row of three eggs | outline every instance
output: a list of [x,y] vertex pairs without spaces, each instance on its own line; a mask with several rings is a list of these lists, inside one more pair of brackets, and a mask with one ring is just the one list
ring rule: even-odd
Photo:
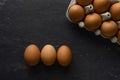
[[32,66],[36,66],[40,61],[40,59],[43,63],[44,64],[47,66],[50,66],[54,64],[56,60],[56,57],[58,62],[61,66],[68,66],[71,62],[72,56],[71,51],[69,47],[65,45],[62,45],[58,50],[56,55],[56,51],[54,47],[55,46],[53,46],[49,44],[46,45],[42,48],[41,53],[38,47],[34,44],[32,44],[28,46],[25,50],[24,55],[24,59],[27,65]]

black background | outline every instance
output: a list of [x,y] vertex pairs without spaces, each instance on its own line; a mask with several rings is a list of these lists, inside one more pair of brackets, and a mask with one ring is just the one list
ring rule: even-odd
[[[103,38],[100,36],[95,36],[93,32],[90,32],[84,29],[79,29],[77,25],[70,23],[67,19],[65,15],[66,10],[69,4],[70,0],[0,0],[0,80],[120,80],[120,46],[116,44],[111,43],[111,41]],[[41,63],[37,66],[33,68],[30,68],[25,65],[23,58],[24,51],[25,47],[29,45],[29,44],[33,43],[37,45],[41,49],[44,45],[49,44],[50,44],[54,45],[57,50],[60,45],[64,44],[68,45],[72,49],[73,57],[72,63],[69,67],[65,68],[59,66],[57,62],[56,63],[56,64],[51,67],[47,67],[45,66]]]

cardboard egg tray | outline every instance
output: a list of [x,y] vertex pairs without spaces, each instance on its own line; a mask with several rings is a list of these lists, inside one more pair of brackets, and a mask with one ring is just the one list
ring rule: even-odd
[[[111,20],[112,20],[111,17],[111,15],[109,11],[107,11],[105,12],[100,14],[100,15],[102,19],[102,21]],[[94,7],[92,3],[84,7],[83,8],[85,12],[85,15],[89,14],[90,12],[94,10]],[[76,0],[71,0],[66,12],[66,16],[69,21],[73,23],[75,22],[72,22],[72,21],[69,16],[68,11],[71,6],[77,4]],[[110,39],[112,43],[118,43],[120,46],[120,42],[118,42],[118,39],[116,34],[115,36],[114,36],[110,38],[107,39]],[[77,23],[80,28],[84,28],[89,31],[85,26],[84,20],[81,21]],[[104,38],[108,38],[106,37],[105,36],[101,34],[101,30],[99,29],[98,29],[94,31],[95,35],[98,36],[100,35]],[[117,2],[120,2],[120,0],[110,0],[111,2],[111,4],[113,4]],[[115,21],[117,24],[119,31],[120,29],[120,21]],[[99,14],[99,13],[98,12],[98,14]],[[113,19],[113,21],[114,21],[114,20]]]

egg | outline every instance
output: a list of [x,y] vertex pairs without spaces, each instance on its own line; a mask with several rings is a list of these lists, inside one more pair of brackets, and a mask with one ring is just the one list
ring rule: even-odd
[[94,0],[93,5],[94,5],[94,9],[97,13],[101,13],[107,11],[109,9],[110,5],[110,0]]
[[77,0],[77,2],[79,5],[86,6],[92,3],[93,0]]
[[48,44],[44,46],[41,51],[41,61],[42,61],[44,65],[49,66],[51,66],[55,63],[56,59],[56,51],[54,47],[55,46],[53,46],[49,44]]
[[115,20],[120,20],[120,2],[118,3],[116,3],[111,6],[110,10],[111,16],[112,14],[112,19]]
[[72,55],[71,50],[68,46],[64,45],[63,45],[58,49],[57,54],[57,60],[60,65],[64,67],[66,67],[70,65],[72,59]]
[[120,30],[119,29],[117,36],[119,44],[120,42]]
[[97,29],[98,27],[99,29],[100,24],[101,26],[102,20],[102,19],[100,15],[96,13],[90,13],[92,14],[88,14],[85,18],[85,25],[88,30],[93,31]]
[[38,47],[36,45],[32,44],[30,45],[25,49],[24,56],[24,60],[26,64],[30,66],[34,66],[38,64],[40,61],[40,51]]
[[113,21],[112,20],[108,21],[103,22],[102,26],[101,24],[101,31],[102,35],[108,38],[112,37],[117,33],[118,29],[117,24]]
[[73,5],[68,9],[68,13],[70,20],[71,18],[71,21],[75,23],[79,22],[84,18],[85,14],[84,9],[79,5]]

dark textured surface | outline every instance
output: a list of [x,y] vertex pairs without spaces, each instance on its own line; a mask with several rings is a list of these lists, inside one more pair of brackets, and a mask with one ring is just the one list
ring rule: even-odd
[[[69,4],[70,0],[0,0],[0,80],[120,80],[120,48],[117,44],[113,44],[108,40],[101,37],[96,37],[93,32],[89,32],[84,29],[79,29],[77,25],[72,24],[66,19],[65,14],[67,7]],[[41,49],[44,45],[48,43],[54,45],[56,49],[60,46],[60,45],[65,44],[71,47],[73,54],[73,60],[71,66],[67,68],[63,68],[58,65],[57,63],[51,67],[45,67],[41,62],[37,67],[33,68],[30,68],[25,65],[23,59],[23,55],[25,47],[32,43],[37,44],[40,48]]]

